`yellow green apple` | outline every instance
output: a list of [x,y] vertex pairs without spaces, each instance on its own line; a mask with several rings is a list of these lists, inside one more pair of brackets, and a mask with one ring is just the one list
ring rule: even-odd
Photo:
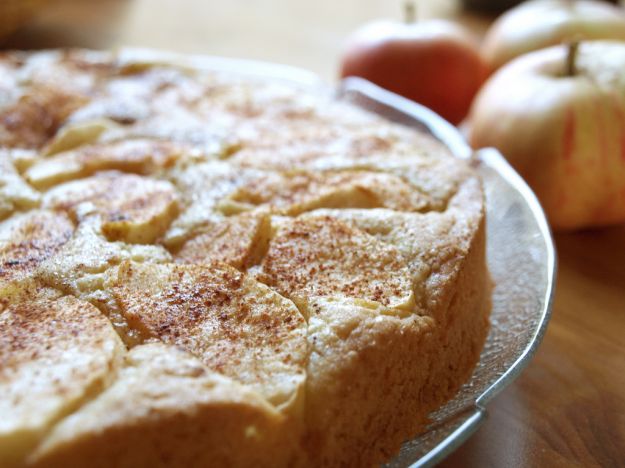
[[604,39],[625,41],[625,10],[604,1],[590,0],[529,0],[509,10],[495,21],[485,36],[482,46],[482,53],[492,72],[513,58],[531,51],[574,40],[591,40]]
[[497,147],[536,192],[554,229],[575,229],[625,222],[625,43],[614,41],[590,41],[574,46],[561,45],[536,51],[517,58],[500,69],[487,81],[474,100],[470,116],[470,141],[474,147]]

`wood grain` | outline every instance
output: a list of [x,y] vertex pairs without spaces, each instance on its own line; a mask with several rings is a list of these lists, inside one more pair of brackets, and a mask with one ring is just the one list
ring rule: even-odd
[[[559,259],[559,274],[553,317],[543,344],[525,372],[489,406],[490,417],[472,438],[440,465],[444,467],[571,466],[625,467],[625,226],[608,229],[556,236]],[[215,0],[109,0],[82,3],[78,0],[55,0],[55,8],[41,14],[36,22],[9,38],[4,47],[48,47],[66,45],[98,47],[125,45],[156,47],[179,51],[252,58],[287,63],[311,69],[330,81],[334,79],[343,40],[359,23],[379,17],[399,17],[401,3],[382,0],[320,0],[310,1],[270,0],[238,0],[230,2]],[[418,4],[421,17],[441,16],[456,17],[477,32],[482,32],[490,20],[460,12],[454,0],[424,0]]]
[[465,466],[473,467],[504,466],[595,466],[610,467],[625,466],[625,226],[572,234],[557,234],[556,241],[559,258],[559,271],[553,316],[543,343],[533,361],[516,382],[499,396],[489,408],[490,418],[469,441],[443,463],[442,467]]

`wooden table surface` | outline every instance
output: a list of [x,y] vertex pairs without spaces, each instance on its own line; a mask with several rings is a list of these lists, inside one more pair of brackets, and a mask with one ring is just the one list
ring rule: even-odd
[[[573,466],[625,466],[625,226],[601,230],[556,235],[559,269],[554,313],[544,341],[534,359],[522,375],[489,406],[489,418],[469,441],[442,463],[442,467]],[[216,0],[111,0],[81,3],[76,0],[59,0],[57,6],[5,42],[4,47],[32,47],[70,45],[105,47],[120,45],[147,46],[181,51],[260,59],[297,65],[315,71],[328,80],[334,80],[342,41],[360,23],[382,16],[391,17],[400,15],[400,2],[365,0],[238,0],[229,2]],[[490,20],[461,13],[454,0],[423,1],[419,5],[420,17],[443,16],[458,18],[479,34]]]

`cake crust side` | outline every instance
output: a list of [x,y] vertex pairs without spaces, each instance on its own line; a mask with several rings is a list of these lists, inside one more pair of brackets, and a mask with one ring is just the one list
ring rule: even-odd
[[[444,288],[437,288],[434,306],[421,310],[422,315],[381,314],[355,305],[345,314],[325,314],[322,307],[318,313],[323,326],[313,325],[314,314],[309,321],[309,339],[313,348],[309,368],[307,403],[307,431],[305,442],[312,466],[357,466],[381,463],[397,453],[402,443],[426,429],[429,414],[450,399],[470,376],[479,358],[489,327],[490,296],[491,286],[485,263],[486,234],[480,186],[470,185],[457,198],[472,198],[474,210],[457,222],[455,228],[465,233],[459,248],[460,258],[448,258],[429,274],[445,275]],[[334,348],[334,353],[315,351],[323,348],[318,341]],[[452,203],[462,205],[456,198]]]

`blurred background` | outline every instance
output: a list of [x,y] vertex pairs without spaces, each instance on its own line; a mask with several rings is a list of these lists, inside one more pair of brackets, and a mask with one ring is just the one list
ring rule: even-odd
[[[159,48],[184,52],[259,59],[305,67],[331,80],[336,77],[342,43],[351,32],[365,22],[379,18],[402,19],[402,2],[379,0],[326,0],[304,1],[280,0],[102,0],[94,1],[72,0],[1,0],[0,5],[0,47],[22,49],[73,46],[108,48],[121,45]],[[489,16],[483,17],[474,10],[466,10],[458,0],[425,0],[418,3],[418,17],[424,19],[435,17],[453,17],[478,33],[482,32],[489,23]],[[489,1],[496,6],[513,3],[511,0]],[[489,3],[488,0],[472,0],[476,3]]]
[[[442,466],[624,466],[625,454],[625,225],[555,235],[559,258],[559,273],[553,318],[543,344],[530,366],[514,384],[503,392],[489,408],[490,419],[464,446],[444,462]],[[72,46],[98,48],[125,46],[151,47],[182,52],[257,59],[290,64],[311,70],[330,82],[337,79],[343,42],[351,32],[366,22],[380,18],[402,18],[402,2],[383,0],[324,0],[304,1],[282,0],[84,0],[0,0],[0,49],[30,49]],[[516,2],[507,0],[423,0],[418,3],[418,18],[448,18],[463,25],[480,38],[498,13]]]

